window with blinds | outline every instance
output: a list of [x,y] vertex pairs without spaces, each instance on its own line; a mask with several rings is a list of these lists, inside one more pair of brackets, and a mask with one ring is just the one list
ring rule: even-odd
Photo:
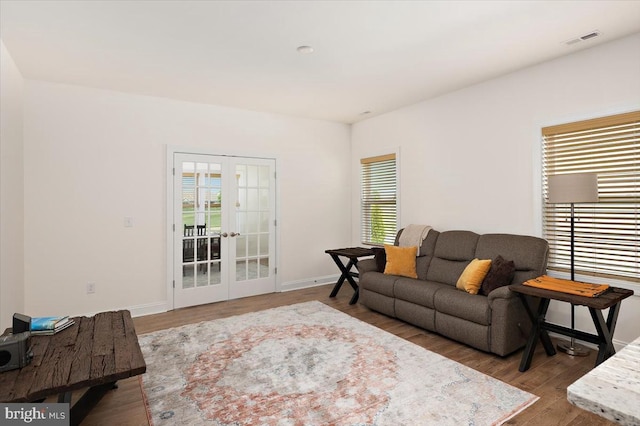
[[575,258],[574,263],[576,272],[587,275],[605,276],[640,282],[640,111],[543,128],[543,220],[544,236],[550,244],[549,269],[570,270],[570,204],[549,204],[548,199],[548,177],[559,174],[594,172],[598,174],[598,203],[575,204]]
[[397,230],[397,192],[396,157],[395,153],[386,155],[361,159],[361,233],[362,243],[372,245],[393,244]]

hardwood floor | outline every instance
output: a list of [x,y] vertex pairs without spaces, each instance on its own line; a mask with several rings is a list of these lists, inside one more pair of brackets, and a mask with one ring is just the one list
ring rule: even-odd
[[[552,357],[547,357],[540,344],[529,370],[524,373],[518,371],[522,350],[504,358],[476,350],[435,334],[374,312],[361,305],[348,305],[351,295],[350,289],[344,288],[334,300],[328,297],[333,285],[327,285],[303,290],[259,296],[177,310],[161,314],[135,318],[134,322],[138,335],[162,329],[312,300],[317,300],[421,346],[536,395],[541,399],[506,424],[517,425],[608,425],[613,423],[571,405],[566,398],[566,387],[591,369],[595,361],[595,350],[587,357],[571,357],[560,353]],[[139,378],[131,378],[118,383],[119,387],[107,394],[85,419],[82,425],[148,425]]]

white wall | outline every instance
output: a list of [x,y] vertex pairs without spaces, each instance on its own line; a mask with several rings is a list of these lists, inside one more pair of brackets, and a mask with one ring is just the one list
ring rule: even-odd
[[[25,86],[25,261],[26,307],[30,314],[80,314],[118,308],[134,308],[134,314],[157,310],[166,302],[166,165],[166,145],[228,154],[260,156],[277,158],[280,248],[278,284],[283,288],[289,284],[335,275],[338,271],[324,252],[327,248],[347,245],[350,236],[349,125],[148,97],[28,80]],[[88,281],[96,283],[96,294],[87,295],[85,286]],[[134,228],[124,228],[124,216],[133,217]]]
[[[540,129],[545,126],[640,109],[640,33],[632,36],[536,66],[355,124],[352,129],[352,244],[359,243],[359,159],[386,149],[391,150],[400,147],[401,199],[400,213],[401,227],[413,223],[429,224],[439,230],[466,229],[479,233],[500,232],[541,235],[540,194]],[[636,296],[622,304],[616,339],[627,343],[640,335],[640,297]],[[549,318],[568,324],[568,305],[560,304],[551,306]],[[587,311],[579,313],[578,328],[593,330]],[[640,293],[640,286],[626,284]]]
[[[509,232],[540,235],[539,134],[542,126],[627,111],[640,108],[640,35],[632,36],[358,123],[351,128],[351,145],[347,125],[32,81],[24,83],[24,251],[25,311],[31,315],[87,313],[118,308],[155,309],[165,303],[165,145],[172,145],[244,155],[261,155],[278,158],[280,227],[279,284],[284,287],[337,273],[324,249],[359,244],[359,158],[399,149],[401,169],[401,224],[427,223],[439,229],[467,229],[479,232]],[[640,303],[636,297],[623,303],[616,339],[626,343],[639,335]],[[4,265],[11,259],[4,249],[4,243],[20,246],[20,236],[5,239],[5,215],[3,209],[2,296],[9,291],[19,307],[21,285],[7,284]],[[551,308],[550,316],[568,322],[568,309],[565,305]],[[3,122],[5,115],[6,53],[3,45]],[[20,183],[20,161],[9,166],[10,175]],[[89,280],[97,284],[97,294],[85,295],[85,285]],[[579,312],[579,328],[590,330],[588,317]],[[12,269],[11,283],[22,281],[20,267]],[[134,217],[134,228],[123,228],[124,216]],[[20,96],[10,102],[14,114],[20,110]],[[12,207],[13,222],[21,220],[17,207]],[[11,79],[22,84],[14,65]],[[10,146],[15,151],[22,141],[18,136]],[[2,176],[4,186],[5,163],[3,150]],[[13,134],[21,127],[11,124]]]
[[23,239],[23,183],[23,78],[1,39],[0,42],[0,80],[1,84],[0,97],[0,332],[11,326],[13,313],[24,312],[24,283],[23,264],[24,260]]

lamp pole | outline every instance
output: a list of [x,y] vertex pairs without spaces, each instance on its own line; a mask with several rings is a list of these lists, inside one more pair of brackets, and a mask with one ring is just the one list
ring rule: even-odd
[[[570,246],[571,276],[571,281],[575,281],[574,253],[574,241],[575,233],[574,229],[575,224],[574,217],[574,203],[571,203],[571,208],[570,231]],[[572,306],[573,309],[573,303]],[[573,323],[572,326],[573,328]]]
[[[558,343],[557,345],[557,349],[572,356],[586,356],[590,353],[588,349],[575,343],[575,337],[571,336],[570,342],[563,341]],[[575,281],[575,267],[574,263],[575,257],[575,218],[574,203],[570,204],[571,208],[570,229],[570,241],[571,281]],[[571,302],[571,329],[575,331],[575,305]]]
[[[549,203],[570,203],[570,243],[571,281],[575,281],[575,203],[598,202],[597,174],[593,173],[572,173],[568,174],[553,175],[549,177],[549,190],[548,199]],[[559,350],[573,356],[584,356],[588,355],[589,351],[586,347],[575,344],[575,336],[571,336],[570,342],[563,341],[559,342],[557,346]],[[575,331],[575,305],[571,302],[571,329]]]

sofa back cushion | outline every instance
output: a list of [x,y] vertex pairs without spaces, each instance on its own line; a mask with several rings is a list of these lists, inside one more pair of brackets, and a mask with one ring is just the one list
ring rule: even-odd
[[[434,254],[435,245],[440,233],[434,229],[430,229],[420,247],[418,255],[416,259],[416,271],[419,279],[426,280],[427,272]],[[398,245],[400,236],[404,229],[400,229],[396,236],[394,245]]]
[[[426,276],[427,280],[440,282],[455,286],[458,279],[466,267],[476,256],[476,247],[480,236],[470,231],[463,231],[455,230],[453,231],[446,231],[439,234],[435,244],[433,257],[428,268]],[[484,259],[490,259],[486,257]]]
[[475,257],[482,259],[495,259],[499,254],[507,261],[513,260],[515,267],[515,274],[511,284],[520,283],[546,273],[548,254],[548,244],[546,240],[537,237],[508,234],[484,234],[479,237],[475,253]]

